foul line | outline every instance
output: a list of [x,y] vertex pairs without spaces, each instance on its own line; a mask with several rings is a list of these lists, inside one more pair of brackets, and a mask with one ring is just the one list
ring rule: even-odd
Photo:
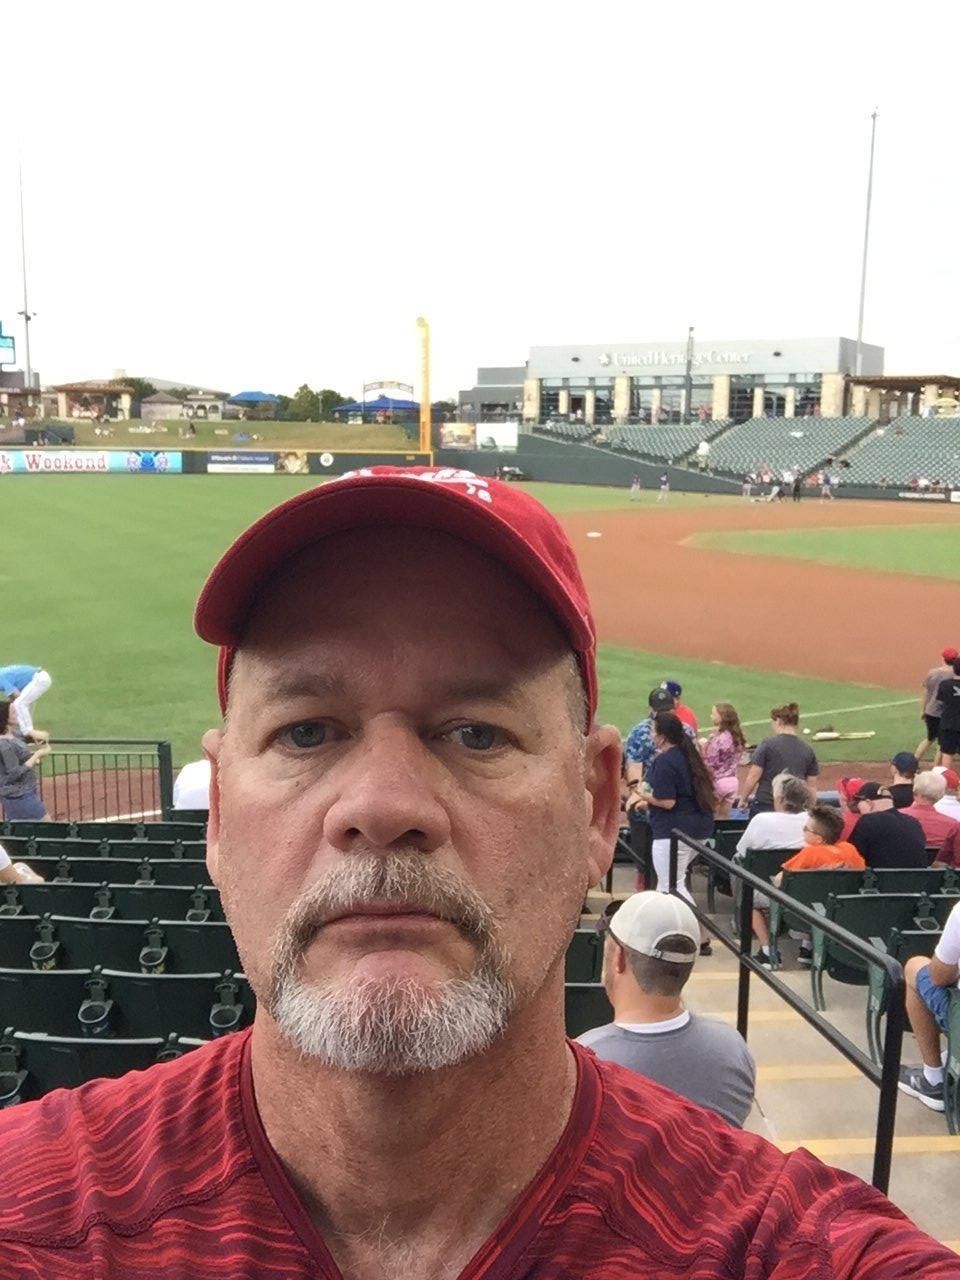
[[[900,700],[830,709],[803,713],[804,719],[808,720],[815,717],[834,716],[844,714],[905,706],[918,703],[918,698],[912,697]],[[741,722],[742,727],[755,727],[769,723],[769,717],[762,719]]]
[[156,817],[162,814],[162,810],[150,810],[114,815],[108,815],[97,821],[128,821]]

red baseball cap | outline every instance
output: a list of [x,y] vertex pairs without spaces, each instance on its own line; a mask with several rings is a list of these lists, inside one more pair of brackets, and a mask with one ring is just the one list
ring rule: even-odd
[[957,659],[960,654],[956,648],[952,647],[947,647],[942,650],[942,657],[946,662],[951,663]]
[[845,777],[840,779],[839,788],[845,799],[850,802],[859,791],[864,784],[864,779],[857,777]]
[[944,778],[947,789],[954,792],[960,785],[960,777],[953,769],[942,766],[935,766],[932,771],[940,774]]
[[465,541],[508,567],[545,603],[561,625],[578,660],[592,720],[597,707],[596,632],[586,591],[573,550],[558,521],[535,499],[517,487],[455,468],[374,466],[349,473],[304,492],[268,512],[235,540],[212,570],[198,598],[194,621],[199,637],[219,646],[218,691],[222,710],[226,705],[227,678],[236,647],[240,644],[254,601],[278,567],[302,550],[335,533],[368,527],[401,525],[441,531]]

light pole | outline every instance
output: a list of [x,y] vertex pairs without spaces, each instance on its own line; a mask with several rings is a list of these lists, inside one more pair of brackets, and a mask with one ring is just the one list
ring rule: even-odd
[[430,358],[430,334],[429,325],[425,318],[419,316],[416,321],[421,337],[421,375],[419,423],[419,453],[428,454],[431,448]]
[[24,318],[24,336],[26,375],[26,383],[28,391],[33,390],[31,357],[30,348],[30,322],[33,318],[35,313],[30,312],[28,302],[27,273],[23,192],[22,162],[18,162],[19,178],[19,200],[21,243],[22,278],[23,292],[23,308],[18,314]]
[[869,239],[874,163],[876,127],[878,111],[876,107],[871,116],[871,134],[865,216],[858,322],[855,359],[855,373],[858,377],[862,375],[862,343]]
[[692,385],[692,373],[694,353],[694,326],[689,326],[686,353],[684,388],[684,402],[682,419],[685,424],[689,423],[691,419]]

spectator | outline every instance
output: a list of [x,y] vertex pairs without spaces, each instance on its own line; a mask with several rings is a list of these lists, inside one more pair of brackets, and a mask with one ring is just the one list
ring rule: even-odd
[[805,782],[785,771],[775,777],[772,784],[773,810],[758,812],[748,823],[736,846],[736,855],[741,859],[749,850],[760,849],[801,848],[805,842],[806,809],[810,802],[809,790]]
[[681,700],[682,692],[682,686],[674,680],[664,680],[661,687],[667,690],[673,700],[673,711],[684,724],[689,727],[695,736],[698,731],[698,722],[694,713],[690,707],[683,704]]
[[918,762],[922,761],[928,749],[934,747],[934,765],[939,764],[939,748],[938,744],[942,706],[938,696],[939,687],[943,681],[951,678],[953,674],[952,664],[960,655],[955,647],[945,647],[941,653],[942,661],[928,671],[922,682],[923,693],[921,697],[921,718],[925,727],[925,736],[917,746],[916,755]]
[[919,766],[917,758],[912,752],[900,751],[890,760],[891,782],[887,786],[897,809],[904,809],[913,804],[914,794],[914,782]]
[[914,782],[914,803],[908,807],[900,810],[904,814],[913,817],[919,822],[924,834],[925,845],[928,850],[934,848],[939,853],[948,839],[953,843],[960,828],[957,821],[937,811],[935,805],[944,798],[946,784],[943,776],[931,770],[918,774]]
[[614,1011],[613,1022],[586,1032],[577,1039],[602,1059],[622,1065],[723,1116],[730,1123],[741,1128],[751,1109],[755,1086],[755,1064],[747,1046],[734,1027],[686,1011],[680,995],[694,968],[699,940],[699,923],[687,904],[676,896],[644,891],[621,902],[611,902],[605,914],[603,982]]
[[942,799],[935,804],[936,810],[960,823],[960,800],[957,793],[960,786],[960,777],[954,770],[941,766],[935,766],[933,772],[943,775],[945,786],[945,793]]
[[211,772],[209,759],[198,760],[182,766],[174,783],[173,794],[173,810],[209,810],[209,797]]
[[[673,711],[675,699],[661,686],[650,691],[648,698],[649,713],[647,717],[634,726],[628,735],[624,749],[627,783],[631,792],[636,792],[656,754],[656,748],[654,744],[654,716],[661,711]],[[688,730],[692,738],[694,732]]]
[[850,842],[863,857],[868,866],[876,869],[891,868],[925,867],[929,865],[923,830],[916,818],[906,815],[895,807],[889,789],[874,781],[866,781],[853,797],[860,816],[850,836]]
[[50,752],[50,745],[45,743],[32,750],[13,731],[11,723],[11,702],[0,700],[0,804],[5,820],[41,820],[47,818],[47,811],[39,793],[39,782],[33,766]]
[[[852,845],[840,839],[843,823],[842,816],[834,806],[816,802],[807,812],[803,833],[807,842],[800,851],[782,864],[782,870],[771,879],[776,888],[782,885],[783,870],[798,871],[837,869],[864,870],[866,865],[862,857]],[[768,903],[755,905],[752,920],[753,928],[761,944],[757,958],[767,967],[771,962],[769,928],[767,918]],[[798,960],[801,965],[809,965],[812,960],[812,947],[809,935],[804,935],[800,942]],[[778,954],[772,958],[777,965],[781,962]]]
[[44,878],[23,862],[13,863],[5,849],[0,844],[0,883],[42,883]]
[[941,1054],[941,1035],[946,1033],[950,988],[957,986],[960,979],[960,903],[952,909],[930,961],[922,956],[911,957],[905,964],[906,992],[906,1011],[922,1060],[921,1067],[902,1066],[900,1072],[899,1088],[905,1093],[916,1098],[931,1110],[944,1112],[944,1066]]
[[714,732],[703,744],[703,757],[712,778],[718,799],[715,817],[721,819],[729,817],[733,801],[738,791],[738,765],[746,745],[737,710],[730,703],[718,703],[711,708],[710,717]]
[[938,741],[940,750],[939,763],[951,768],[954,755],[960,753],[960,657],[952,662],[952,676],[943,680],[938,687],[937,698],[941,705],[940,730]]
[[[670,833],[674,828],[700,841],[712,835],[715,795],[712,780],[696,746],[675,714],[662,710],[655,715],[653,723],[654,743],[659,751],[648,769],[638,806],[648,811],[653,838],[652,855],[658,891],[669,892]],[[678,852],[677,873],[677,892],[692,903],[692,897],[686,883],[686,871],[695,854],[690,848],[681,845]],[[709,954],[710,942],[704,942],[702,953]]]
[[799,709],[795,702],[771,709],[773,733],[761,741],[754,751],[743,787],[742,798],[736,807],[746,809],[748,802],[751,816],[773,809],[772,782],[774,777],[784,771],[806,780],[810,792],[809,799],[814,799],[816,778],[819,773],[819,763],[813,750],[798,737]]
[[51,686],[51,677],[43,668],[24,664],[17,664],[0,668],[0,694],[16,700],[14,708],[14,718],[23,736],[29,738],[35,733],[32,716],[32,706]]
[[840,840],[848,842],[851,833],[859,818],[859,812],[856,797],[858,792],[864,783],[864,779],[857,777],[842,777],[838,785],[841,802],[841,812],[843,820],[843,826],[841,831]]

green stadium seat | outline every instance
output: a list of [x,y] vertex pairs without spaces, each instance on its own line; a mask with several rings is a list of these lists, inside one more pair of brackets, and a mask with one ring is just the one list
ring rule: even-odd
[[864,881],[861,892],[895,893],[960,894],[960,876],[953,868],[924,868],[878,869],[869,868],[863,873]]
[[[30,884],[4,885],[0,891],[0,915],[21,915],[42,916],[48,913],[69,916],[88,916],[96,903],[96,893],[100,886],[97,882],[62,882],[52,881],[44,884]],[[6,1024],[0,1014],[0,1026]]]
[[566,983],[565,988],[565,1023],[567,1036],[573,1038],[592,1028],[606,1024],[612,1020],[613,1012],[603,986],[597,983]]
[[47,916],[38,923],[33,946],[29,949],[30,965],[39,968],[94,968],[98,966],[127,972],[194,973],[237,971],[241,968],[234,941],[228,925],[220,922],[192,923],[185,921],[94,919]]
[[162,859],[48,858],[29,856],[21,859],[47,880],[74,880],[133,884],[138,882],[168,885],[180,885],[192,888],[207,878],[205,863],[187,861],[183,859]]
[[[870,942],[877,950],[885,952],[902,965],[910,958],[916,955],[930,956],[942,935],[940,930],[924,929],[892,929],[886,939],[871,937]],[[885,970],[871,963],[868,970],[867,1039],[870,1055],[878,1065],[882,1058],[882,1021],[888,1006],[888,990]]]
[[186,810],[188,809],[174,810],[176,816],[175,821],[182,824],[201,825],[205,830],[209,814],[208,810],[200,809]]
[[565,981],[569,983],[599,983],[602,966],[603,949],[601,937],[594,928],[576,930],[567,949],[565,960]]
[[945,1110],[949,1133],[954,1136],[960,1134],[960,991],[955,988],[949,994],[947,1025],[947,1056],[945,1078]]
[[14,969],[31,969],[30,952],[31,948],[38,939],[37,930],[42,918],[20,915],[15,916],[0,916],[0,967]]
[[91,1037],[57,1037],[36,1033],[21,1032],[8,1027],[0,1041],[0,1108],[35,1099],[56,1088],[70,1088],[100,1077],[119,1077],[131,1070],[145,1069],[157,1062],[175,1058],[201,1045],[203,1041],[174,1036],[166,1038],[118,1039]]
[[[842,894],[858,893],[862,888],[864,876],[862,871],[840,869],[834,870],[784,871],[781,886],[782,891],[811,909],[816,902],[825,902],[831,893]],[[770,936],[775,940],[786,929],[808,929],[807,925],[776,902],[770,901]]]
[[[826,904],[814,903],[814,910],[864,941],[877,937],[888,938],[892,930],[929,929],[936,931],[943,927],[935,918],[933,900],[929,896],[914,894],[830,894]],[[835,980],[846,984],[867,985],[869,976],[867,962],[827,937],[821,930],[814,928],[812,932],[813,957],[811,969],[812,990],[815,1008],[821,1012],[826,1008],[823,992],[823,976],[825,971]]]
[[78,1020],[79,1010],[87,994],[85,984],[92,974],[89,969],[42,971],[2,968],[0,972],[0,1025],[13,1026],[18,1030],[69,1036],[81,1035],[81,1026]]
[[147,974],[114,971],[106,968],[85,976],[85,999],[79,1012],[80,1022],[87,1034],[139,1038],[176,1034],[201,1039],[210,1039],[239,1029],[251,1023],[255,1010],[255,1000],[245,976],[231,973]]
[[[110,883],[99,887],[96,896],[97,919],[141,920],[146,919],[184,920],[189,919],[222,921],[223,917],[218,890],[200,883],[192,887],[151,884],[134,884]],[[81,914],[64,911],[58,914]]]

